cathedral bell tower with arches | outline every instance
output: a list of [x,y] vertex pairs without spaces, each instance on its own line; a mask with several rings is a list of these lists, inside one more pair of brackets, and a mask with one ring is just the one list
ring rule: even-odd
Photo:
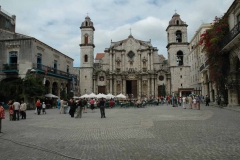
[[188,46],[189,46],[188,40],[187,37],[187,29],[188,25],[183,21],[181,19],[179,14],[175,13],[172,17],[166,30],[167,31],[167,35],[168,43],[166,47],[168,52],[168,62],[171,75],[170,84],[170,90],[171,94],[175,94],[177,93],[181,96],[190,94],[192,91],[191,87],[189,89],[190,83],[190,66],[188,65],[188,61],[187,56],[189,52]]
[[89,94],[93,92],[93,77],[92,79],[93,74],[94,54],[94,47],[95,49],[94,40],[94,32],[95,30],[94,25],[89,16],[87,16],[86,18],[85,16],[85,21],[83,21],[80,28],[81,30],[81,35],[80,54],[80,93],[81,95],[85,94]]

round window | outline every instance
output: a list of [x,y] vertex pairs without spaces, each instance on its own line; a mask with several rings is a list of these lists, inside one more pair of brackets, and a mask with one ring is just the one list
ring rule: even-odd
[[164,76],[160,75],[162,76],[159,76],[159,80],[162,81],[164,80]]

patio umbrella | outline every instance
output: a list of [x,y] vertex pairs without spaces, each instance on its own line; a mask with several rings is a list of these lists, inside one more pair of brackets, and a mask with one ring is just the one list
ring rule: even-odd
[[96,96],[94,93],[92,93],[87,96],[90,98],[96,98],[97,94]]
[[106,95],[106,98],[109,99],[116,97],[115,96],[109,93],[109,94]]
[[81,98],[89,98],[88,95],[89,94],[85,94],[80,97]]
[[78,99],[79,97],[78,96],[74,96],[73,99]]
[[96,94],[96,98],[106,98],[106,95],[101,93],[100,92],[97,96]]
[[120,94],[115,97],[119,98],[123,98],[126,99],[126,96],[121,93],[122,94]]
[[50,93],[48,94],[46,94],[45,97],[50,98],[59,98],[59,97]]

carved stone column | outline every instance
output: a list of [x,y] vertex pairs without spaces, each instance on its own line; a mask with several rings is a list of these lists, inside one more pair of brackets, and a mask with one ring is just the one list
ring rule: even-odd
[[148,59],[147,66],[147,70],[150,70],[150,63],[149,52],[147,55],[147,61]]
[[141,81],[141,77],[138,81],[138,88],[139,88],[138,92],[138,96],[141,100],[142,93],[142,90],[141,83],[142,85]]
[[151,56],[150,54],[151,60],[151,70],[153,70],[153,50],[151,50]]
[[116,70],[116,52],[114,50],[113,57],[113,71]]
[[113,95],[116,95],[117,87],[117,83],[116,78],[114,78],[113,83]]
[[113,89],[112,82],[112,76],[110,79],[110,93],[113,94],[113,90],[111,89]]
[[147,96],[149,97],[151,93],[151,89],[150,84],[151,86],[150,81],[152,79],[148,78],[148,82],[147,91]]
[[154,78],[152,76],[151,81],[151,93],[154,97],[155,94],[154,93]]
[[123,90],[122,88],[122,94],[126,95],[126,79],[121,80],[123,81],[123,88],[122,86]]
[[110,64],[110,71],[112,71],[112,52],[111,50],[109,54]]
[[140,51],[138,51],[139,59],[138,57],[139,61],[139,70],[141,70],[142,69],[141,64],[141,56]]

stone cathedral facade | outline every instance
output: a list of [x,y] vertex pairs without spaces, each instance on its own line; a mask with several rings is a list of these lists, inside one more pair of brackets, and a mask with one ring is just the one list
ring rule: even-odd
[[111,42],[110,46],[104,50],[104,53],[97,53],[94,59],[94,33],[95,29],[90,17],[86,17],[80,28],[81,30],[80,58],[81,62],[80,71],[80,91],[81,95],[85,94],[89,94],[92,92],[96,94],[101,93],[109,93],[116,95],[121,93],[136,98],[148,97],[152,96],[154,97],[161,96],[165,87],[166,94],[180,93],[180,95],[184,94],[188,94],[192,92],[192,90],[189,86],[189,78],[190,68],[187,61],[188,48],[187,35],[187,24],[181,20],[179,15],[175,13],[169,23],[169,25],[166,30],[168,42],[167,46],[168,54],[168,61],[160,54],[158,54],[158,49],[151,44],[151,41],[138,40],[131,33],[126,39],[115,42]]

